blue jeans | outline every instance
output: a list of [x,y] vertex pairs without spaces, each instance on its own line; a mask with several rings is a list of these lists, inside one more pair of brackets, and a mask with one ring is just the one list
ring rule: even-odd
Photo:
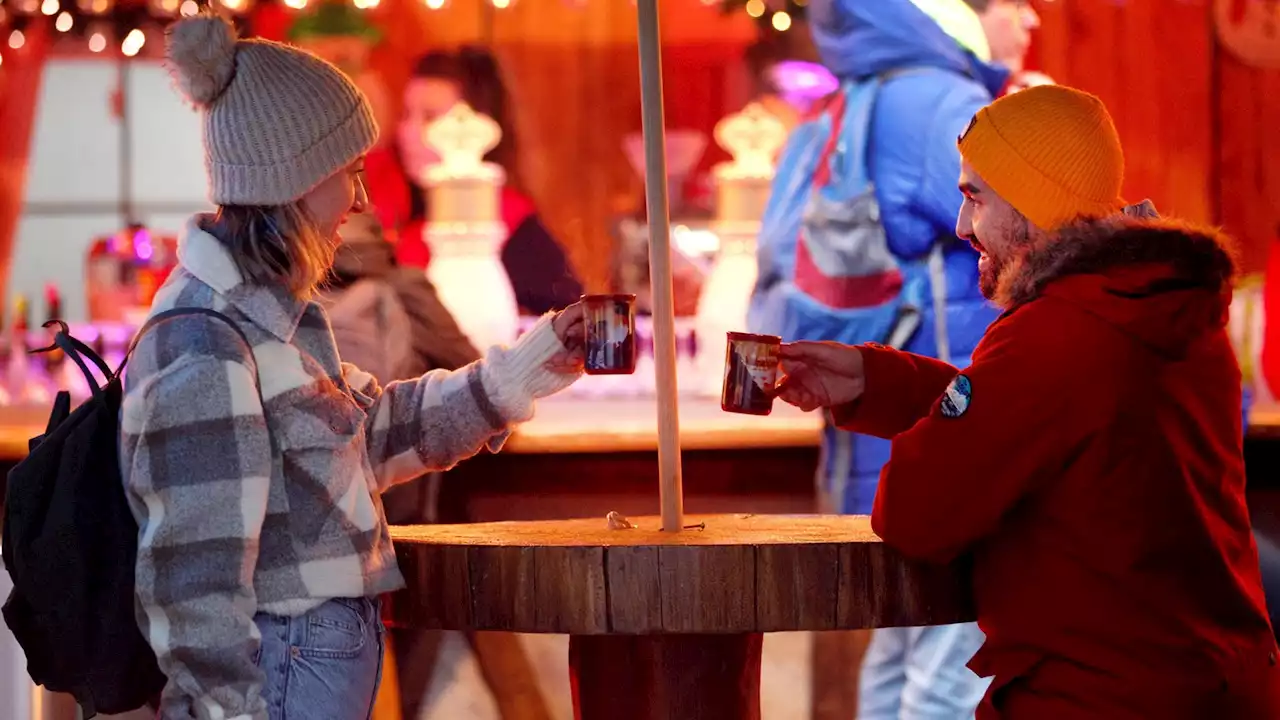
[[876,629],[873,634],[861,667],[858,704],[858,720],[971,720],[990,682],[976,675],[965,666],[986,639],[975,623],[949,625]]
[[298,617],[284,617],[259,613],[254,618],[262,637],[257,663],[267,676],[262,695],[266,701],[270,720],[367,720],[371,717],[374,701],[381,677],[385,631],[380,616],[380,600],[359,598],[330,600]]

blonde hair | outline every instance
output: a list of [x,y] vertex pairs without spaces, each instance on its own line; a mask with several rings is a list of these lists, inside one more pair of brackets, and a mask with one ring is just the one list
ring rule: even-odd
[[315,290],[327,277],[333,262],[338,240],[323,235],[301,201],[279,206],[221,206],[208,230],[225,245],[244,279],[255,284],[284,284],[298,299],[309,300]]

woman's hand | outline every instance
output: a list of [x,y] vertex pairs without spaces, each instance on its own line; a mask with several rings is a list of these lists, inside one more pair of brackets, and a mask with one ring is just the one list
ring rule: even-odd
[[842,405],[857,399],[865,390],[865,378],[862,354],[857,347],[831,342],[797,342],[782,344],[779,355],[781,367],[784,374],[775,391],[776,397],[805,411]]
[[585,335],[585,319],[581,302],[575,302],[557,313],[552,322],[553,329],[565,350],[552,357],[547,364],[548,368],[561,373],[576,373],[582,370],[584,359]]

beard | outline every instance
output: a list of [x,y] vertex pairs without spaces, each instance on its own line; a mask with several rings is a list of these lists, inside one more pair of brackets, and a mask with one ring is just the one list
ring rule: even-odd
[[979,289],[985,299],[993,300],[1004,276],[1012,264],[1012,260],[1016,253],[1030,245],[1030,223],[1023,217],[1014,227],[1009,229],[1006,236],[1000,244],[1001,249],[998,253],[983,243],[983,256],[979,261]]
[[988,300],[994,299],[1002,274],[1003,263],[994,257],[988,256],[988,260],[979,262],[979,288],[983,297]]

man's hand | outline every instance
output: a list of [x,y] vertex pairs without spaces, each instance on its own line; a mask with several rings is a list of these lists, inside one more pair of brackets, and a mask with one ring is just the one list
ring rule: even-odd
[[784,401],[805,411],[842,405],[857,399],[865,390],[865,378],[862,354],[857,347],[831,342],[798,342],[783,344],[779,354],[784,378],[778,383],[776,395]]

